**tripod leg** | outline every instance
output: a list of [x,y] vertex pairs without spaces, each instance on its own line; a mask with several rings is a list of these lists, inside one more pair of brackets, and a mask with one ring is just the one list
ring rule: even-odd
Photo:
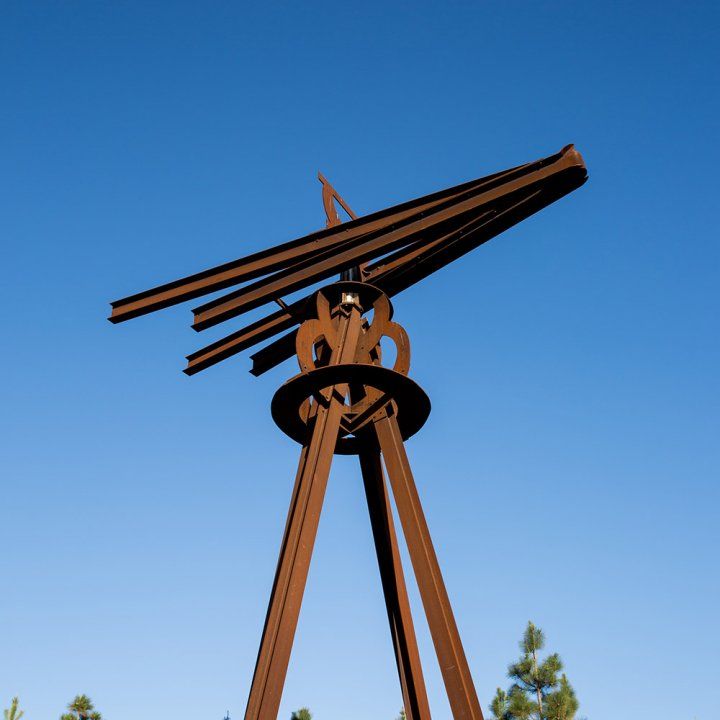
[[454,720],[484,720],[437,559],[430,536],[396,418],[389,409],[374,425],[390,481],[434,644]]
[[334,399],[328,408],[320,408],[317,413],[313,435],[309,444],[303,451],[298,471],[297,492],[290,509],[285,540],[281,550],[273,588],[245,716],[246,720],[276,720],[312,553],[342,412],[342,404]]
[[[318,403],[309,441],[303,448],[266,619],[244,720],[277,720],[280,702],[311,559],[331,464],[338,436],[344,405],[345,386],[335,386],[323,395],[326,402]],[[340,341],[333,357],[333,362],[347,362],[354,354],[360,329],[360,315],[356,310],[340,322]]]
[[388,494],[384,478],[379,449],[374,443],[363,448],[359,456],[387,610],[406,714],[409,720],[430,720],[430,712],[412,619]]

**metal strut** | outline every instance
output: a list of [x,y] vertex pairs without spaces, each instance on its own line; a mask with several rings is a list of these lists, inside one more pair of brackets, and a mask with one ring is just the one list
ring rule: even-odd
[[376,443],[369,442],[360,450],[359,457],[363,478],[390,629],[407,720],[429,720],[431,716],[402,566],[387,488],[384,477],[379,448]]
[[[336,385],[329,388],[315,406],[308,443],[303,447],[275,578],[245,716],[246,720],[276,720],[317,530],[331,464],[342,416],[346,386]],[[348,314],[340,317],[339,340],[330,364],[338,364],[352,361],[359,336],[361,319],[358,308],[352,308]]]
[[[315,306],[299,329],[296,347],[301,372],[282,386],[273,400],[273,417],[281,428],[303,446],[244,720],[276,720],[278,712],[333,455],[337,453],[357,454],[359,458],[402,695],[408,720],[431,720],[430,711],[384,471],[385,466],[430,629],[454,720],[483,720],[481,710],[404,447],[404,440],[421,427],[430,411],[425,393],[406,376],[409,368],[409,344],[403,328],[390,321],[392,310],[387,295],[367,284],[342,281],[318,291]],[[398,347],[394,369],[381,366],[380,338],[390,337]],[[363,318],[363,311],[374,310],[372,324]]]

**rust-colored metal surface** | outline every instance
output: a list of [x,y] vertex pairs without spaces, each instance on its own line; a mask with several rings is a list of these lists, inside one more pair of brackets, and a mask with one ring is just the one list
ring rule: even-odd
[[431,718],[430,711],[406,587],[388,492],[384,477],[380,449],[369,439],[359,451],[359,459],[362,472],[378,562],[386,604],[388,617],[404,704],[406,717],[424,720]]
[[[556,155],[467,183],[363,217],[357,217],[331,184],[320,174],[326,230],[112,303],[111,322],[118,322],[243,283],[242,287],[195,309],[193,327],[199,331],[273,301],[280,309],[189,356],[185,372],[191,375],[288,330],[252,355],[252,373],[258,375],[295,355],[300,371],[277,390],[270,407],[279,429],[301,444],[300,458],[244,720],[276,720],[334,454],[358,454],[403,700],[408,720],[430,720],[430,712],[391,507],[393,497],[421,597],[454,720],[483,720],[482,712],[403,442],[421,429],[430,412],[430,400],[410,377],[410,343],[404,328],[393,320],[391,297],[583,184],[587,177],[583,160],[571,145]],[[339,274],[341,279],[288,304],[281,297]],[[382,343],[392,342],[396,350],[393,368],[383,365]],[[351,219],[341,223],[336,203]]]

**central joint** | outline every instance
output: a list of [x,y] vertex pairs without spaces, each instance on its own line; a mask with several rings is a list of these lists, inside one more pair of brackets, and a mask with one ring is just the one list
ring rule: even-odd
[[[375,421],[388,415],[395,415],[403,438],[410,437],[422,427],[430,412],[430,402],[423,390],[407,376],[410,363],[410,350],[408,337],[403,327],[392,321],[392,306],[387,295],[373,285],[351,281],[343,281],[321,288],[308,305],[307,317],[300,327],[296,338],[296,351],[301,373],[286,382],[277,392],[272,403],[272,415],[280,429],[303,445],[312,431],[317,410],[337,401],[343,406],[336,452],[343,454],[357,454],[368,430]],[[390,341],[395,345],[396,357],[392,368],[382,365],[382,340]]]

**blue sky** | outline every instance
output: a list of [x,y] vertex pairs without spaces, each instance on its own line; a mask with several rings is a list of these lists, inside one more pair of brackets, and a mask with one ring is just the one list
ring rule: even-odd
[[[321,168],[359,214],[553,153],[574,141],[586,159],[591,178],[583,188],[396,299],[396,316],[413,339],[413,375],[434,402],[430,420],[408,449],[483,707],[501,684],[525,623],[533,618],[563,658],[587,718],[716,718],[718,571],[719,392],[717,178],[718,155],[718,6],[709,2],[504,2],[435,3],[14,3],[3,6],[0,27],[0,229],[3,239],[2,472],[0,705],[19,693],[28,720],[55,719],[75,693],[89,693],[108,720],[242,718],[297,458],[297,447],[273,426],[268,405],[275,388],[296,370],[289,363],[256,380],[242,356],[189,380],[181,372],[184,355],[207,341],[190,330],[187,305],[116,327],[106,322],[107,301],[317,229],[324,221],[315,173]],[[394,718],[401,703],[361,485],[354,463],[341,457],[334,466],[280,715],[307,703],[319,719]],[[411,591],[434,718],[451,717],[414,586]]]

